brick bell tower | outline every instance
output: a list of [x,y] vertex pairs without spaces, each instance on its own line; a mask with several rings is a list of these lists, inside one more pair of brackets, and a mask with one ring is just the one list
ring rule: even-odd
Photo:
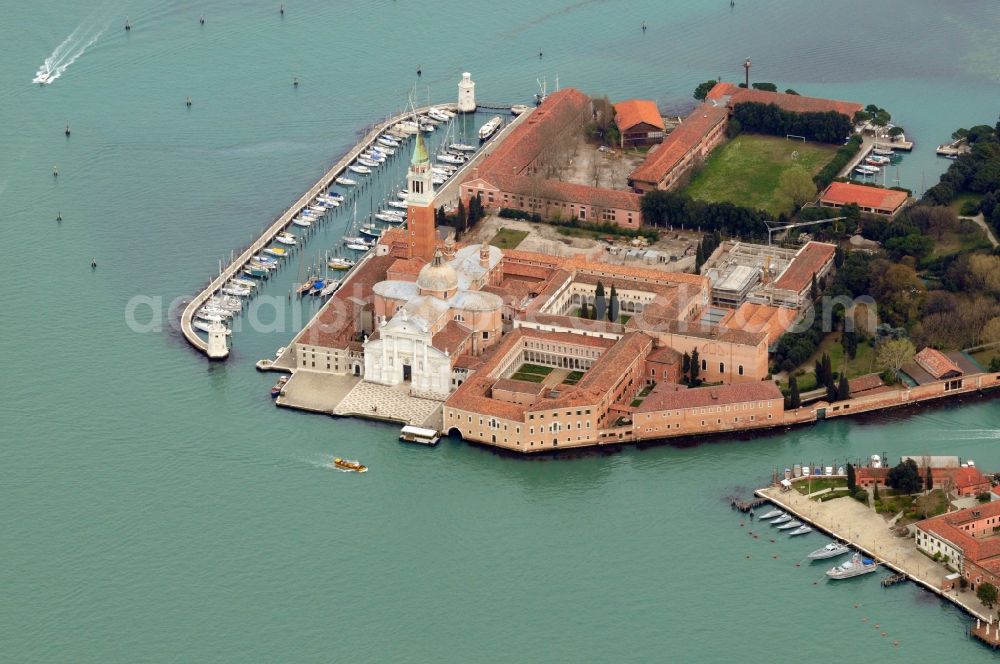
[[434,197],[431,164],[422,135],[418,130],[415,146],[407,176],[408,189],[407,198],[407,240],[409,257],[419,257],[429,262],[432,260],[436,247],[435,209],[433,203]]

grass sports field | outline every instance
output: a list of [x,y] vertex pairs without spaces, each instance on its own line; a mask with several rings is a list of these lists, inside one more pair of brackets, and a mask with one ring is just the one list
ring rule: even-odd
[[831,159],[839,146],[811,143],[770,136],[748,134],[741,135],[717,148],[709,157],[703,168],[686,190],[693,198],[710,202],[728,201],[738,205],[766,210],[775,215],[791,211],[776,195],[779,178],[784,171],[797,166],[804,168],[810,176],[814,175]]

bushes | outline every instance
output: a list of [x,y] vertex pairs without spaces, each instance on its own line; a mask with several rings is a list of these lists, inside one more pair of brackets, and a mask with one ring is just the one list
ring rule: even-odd
[[861,148],[862,142],[862,137],[858,135],[853,135],[845,146],[839,148],[831,160],[813,179],[818,188],[822,189],[826,187],[835,179],[837,175],[848,163],[853,158],[857,155]]
[[964,202],[961,206],[960,211],[960,215],[972,217],[978,214],[980,210],[979,204],[975,201],[968,200]]
[[734,105],[732,116],[739,121],[744,131],[781,136],[790,134],[803,136],[808,140],[837,144],[852,132],[851,119],[836,111],[796,113],[786,111],[773,104],[766,104],[755,102],[744,102]]

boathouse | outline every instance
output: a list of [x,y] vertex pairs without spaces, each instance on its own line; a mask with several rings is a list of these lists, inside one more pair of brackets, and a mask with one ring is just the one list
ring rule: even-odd
[[619,130],[621,138],[620,145],[623,149],[629,147],[639,147],[659,143],[663,140],[665,133],[665,125],[655,102],[649,100],[633,99],[620,102],[614,105],[615,115],[615,122]]

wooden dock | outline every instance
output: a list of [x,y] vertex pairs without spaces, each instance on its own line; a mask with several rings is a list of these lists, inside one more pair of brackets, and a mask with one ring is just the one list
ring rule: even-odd
[[[315,197],[328,189],[334,182],[360,154],[371,146],[380,135],[397,123],[412,116],[413,111],[409,111],[397,115],[374,125],[356,146],[347,153],[271,225],[245,250],[237,256],[186,305],[181,314],[181,330],[188,343],[198,351],[207,354],[207,342],[198,335],[192,323],[195,313],[212,295],[218,291],[232,278],[238,274],[251,258],[268,246],[278,234],[288,228],[292,219],[310,204]],[[435,105],[440,108],[454,109],[457,104],[451,103]],[[416,109],[416,114],[425,113],[431,106]]]
[[993,624],[991,620],[989,622],[977,619],[975,625],[970,627],[970,634],[995,649],[1000,647],[1000,622]]
[[740,501],[735,498],[731,500],[731,506],[732,508],[744,513],[748,513],[760,506],[770,502],[770,500],[759,496],[749,501]]

